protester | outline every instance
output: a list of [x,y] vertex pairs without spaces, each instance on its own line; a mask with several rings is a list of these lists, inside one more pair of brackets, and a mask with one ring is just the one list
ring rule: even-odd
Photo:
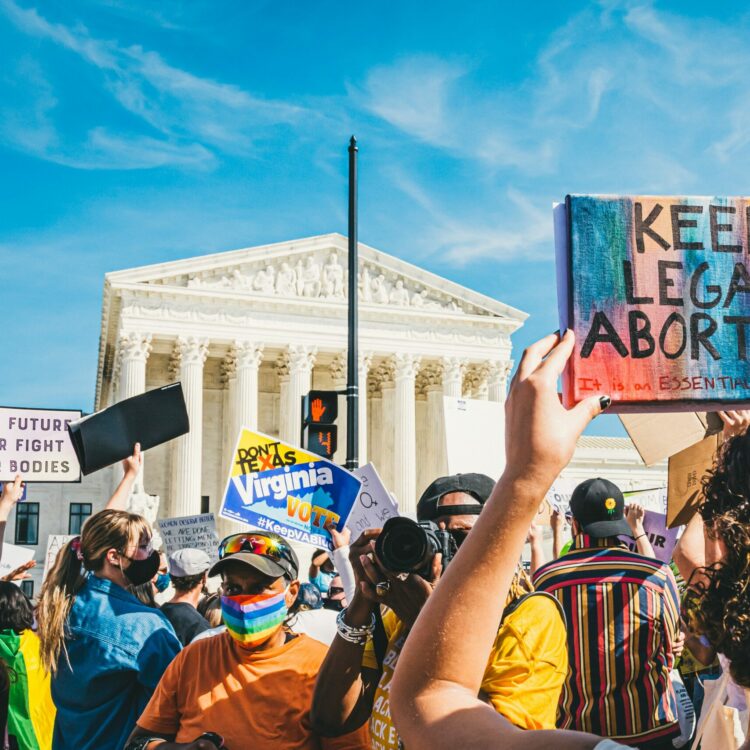
[[221,608],[221,597],[220,593],[216,592],[215,593],[204,595],[198,605],[197,610],[208,622],[211,628],[215,628],[222,625]]
[[127,587],[128,591],[134,596],[143,604],[154,609],[159,609],[159,606],[155,598],[155,593],[152,581],[148,581],[139,585],[131,585]]
[[57,708],[53,745],[56,750],[120,750],[167,666],[180,649],[180,644],[168,620],[158,611],[142,604],[127,590],[128,586],[150,582],[158,566],[159,556],[151,547],[151,528],[143,517],[120,510],[106,509],[92,516],[85,522],[81,534],[62,548],[42,587],[37,613],[43,665],[52,675],[52,696]]
[[610,403],[608,397],[591,397],[568,411],[561,405],[555,386],[574,345],[572,330],[562,337],[549,336],[525,350],[506,404],[506,468],[473,529],[419,615],[404,646],[390,691],[390,704],[399,734],[407,748],[439,750],[474,748],[508,750],[608,750],[620,745],[588,734],[560,730],[524,732],[484,702],[479,695],[489,655],[497,639],[497,629],[528,530],[546,492],[573,455],[577,439],[591,419]]
[[[413,624],[440,577],[442,561],[439,553],[433,559],[430,577],[411,574],[404,578],[385,569],[375,556],[374,541],[380,530],[369,530],[352,545],[350,557],[358,583],[354,597],[340,618],[338,633],[320,671],[313,703],[313,719],[321,732],[332,736],[369,722],[372,750],[399,748],[399,738],[391,719],[389,695],[392,677]],[[525,597],[532,588],[518,561],[514,591],[506,598],[502,591],[506,620],[496,619],[496,641],[486,662],[481,689],[486,700],[518,726],[531,729],[555,726],[555,709],[567,671],[565,628],[558,603],[550,596]],[[419,521],[432,521],[460,547],[469,534],[495,482],[481,474],[460,474],[436,479],[424,492],[416,508]],[[382,636],[375,628],[382,604]],[[374,633],[375,640],[368,642],[369,633]]]
[[337,614],[341,607],[336,608],[344,594],[339,576],[332,579],[327,595],[324,599],[315,585],[309,583],[301,584],[297,598],[290,612],[293,617],[290,621],[290,626],[295,633],[302,633],[328,646],[333,642],[337,631],[336,620]]
[[[630,550],[618,537],[635,533],[625,518],[624,497],[617,486],[605,479],[597,478],[584,481],[575,488],[570,501],[574,542],[568,554],[541,567],[534,577],[535,588],[555,595],[565,611],[568,633],[569,673],[563,689],[558,715],[558,726],[618,739],[623,744],[647,750],[672,749],[672,739],[680,735],[676,698],[669,675],[674,665],[673,645],[680,640],[679,618],[680,602],[676,582],[668,565]],[[630,512],[632,526],[639,535],[636,545],[654,555],[642,526],[642,508]]]
[[211,561],[208,555],[200,549],[183,548],[169,555],[168,561],[169,577],[175,593],[171,600],[161,605],[161,611],[171,623],[181,643],[186,646],[200,633],[207,630],[211,627],[209,623],[197,610],[197,606],[205,590]]
[[274,533],[246,532],[224,538],[219,548],[219,560],[208,574],[222,576],[222,611],[227,630],[215,636],[197,640],[180,653],[168,668],[151,700],[139,719],[126,748],[170,750],[176,747],[199,747],[198,740],[207,733],[220,734],[229,750],[244,748],[284,748],[307,749],[348,748],[363,750],[366,746],[366,732],[357,732],[334,741],[319,737],[311,725],[309,713],[315,678],[326,651],[325,646],[304,635],[297,635],[284,626],[288,610],[296,598],[299,588],[297,556],[285,540]]
[[41,664],[39,638],[32,629],[34,622],[33,607],[19,587],[12,583],[1,581],[0,586],[0,658],[7,667],[11,676],[9,686],[7,728],[9,736],[13,737],[20,750],[51,750],[55,711],[50,692],[50,677]]
[[346,593],[344,589],[342,578],[338,575],[332,579],[327,593],[323,600],[323,608],[338,612],[347,606],[347,602]]
[[4,482],[0,494],[0,558],[2,554],[3,543],[7,521],[16,504],[20,501],[23,494],[24,484],[20,475],[17,474],[13,482]]
[[334,566],[328,551],[324,549],[316,549],[312,557],[308,573],[309,581],[317,587],[323,596],[327,593],[331,580],[336,574]]

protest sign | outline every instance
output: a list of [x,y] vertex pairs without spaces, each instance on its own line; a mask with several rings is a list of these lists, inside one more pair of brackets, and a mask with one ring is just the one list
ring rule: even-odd
[[77,410],[55,410],[0,407],[0,480],[12,481],[18,473],[26,482],[79,482],[81,474],[78,460],[67,430],[68,423],[80,418],[81,412]]
[[548,502],[552,510],[556,510],[564,516],[569,512],[570,499],[575,488],[579,482],[571,478],[558,477],[547,493],[545,498]]
[[641,505],[645,510],[660,514],[667,514],[667,487],[661,488],[629,491],[622,492],[627,503],[636,503]]
[[669,528],[686,524],[697,510],[703,499],[702,490],[702,480],[708,470],[712,468],[715,456],[719,446],[719,436],[711,436],[669,458],[668,479],[667,523]]
[[340,527],[347,522],[361,485],[360,479],[330,461],[266,435],[243,428],[238,438],[220,512],[222,517],[243,522],[262,530],[272,531],[294,541],[329,549],[333,548],[329,532],[324,527],[329,519]]
[[165,552],[169,555],[178,550],[188,548],[199,549],[205,552],[214,563],[218,560],[218,551],[219,541],[214,514],[210,513],[193,516],[181,517],[158,520],[157,525],[164,544]]
[[2,557],[0,560],[0,578],[6,576],[19,567],[33,559],[35,554],[35,550],[20,546],[8,543],[4,543],[2,547]]
[[[504,405],[498,402],[450,397],[444,397],[444,418],[447,464],[447,474],[466,473],[474,472],[483,473],[494,479],[501,475],[505,464]],[[481,436],[481,440],[475,441],[466,439],[467,435]]]
[[575,349],[563,376],[564,403],[568,407],[591,395],[608,394],[613,400],[611,411],[709,411],[750,402],[750,364],[748,360],[747,327],[750,323],[750,277],[744,259],[748,251],[748,224],[750,201],[740,198],[609,196],[570,195],[554,211],[561,329],[572,328],[576,336]]
[[347,521],[346,525],[352,532],[352,540],[356,540],[366,528],[381,528],[388,519],[399,515],[397,505],[384,485],[373,464],[369,463],[359,468],[354,469],[352,473],[361,480],[362,484],[358,496]]
[[[644,514],[643,523],[644,531],[647,535],[654,550],[655,557],[665,563],[669,563],[679,535],[679,527],[667,528],[667,518],[665,514],[648,510]],[[623,540],[632,551],[636,549],[635,541],[629,537],[623,537]]]
[[58,553],[67,542],[74,538],[74,535],[58,535],[52,534],[48,536],[43,575],[43,579],[44,579],[54,564]]

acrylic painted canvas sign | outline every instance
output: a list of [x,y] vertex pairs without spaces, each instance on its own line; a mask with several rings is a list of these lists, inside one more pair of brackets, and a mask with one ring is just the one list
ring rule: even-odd
[[737,197],[678,197],[570,195],[554,208],[560,328],[572,328],[576,335],[575,351],[563,376],[563,398],[568,407],[589,396],[607,393],[613,399],[612,411],[627,412],[701,410],[708,411],[750,403],[750,365],[747,358],[750,341],[750,274],[747,267],[750,250],[750,199]]

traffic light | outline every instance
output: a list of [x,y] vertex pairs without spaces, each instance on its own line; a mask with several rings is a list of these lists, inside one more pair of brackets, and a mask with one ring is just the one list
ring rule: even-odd
[[309,392],[303,399],[302,430],[302,445],[304,449],[328,459],[332,458],[337,448],[337,428],[335,421],[338,415],[338,393],[334,391],[318,391]]

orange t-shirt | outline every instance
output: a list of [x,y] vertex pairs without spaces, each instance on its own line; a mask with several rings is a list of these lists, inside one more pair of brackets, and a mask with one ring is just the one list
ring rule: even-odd
[[260,750],[368,750],[369,739],[366,727],[338,738],[321,738],[312,730],[309,715],[316,677],[327,652],[326,646],[304,635],[299,635],[278,648],[256,652],[240,648],[227,632],[194,642],[180,652],[167,669],[137,724],[145,730],[175,736],[175,742],[191,742],[208,730],[223,736],[228,750],[242,750],[249,747]]

